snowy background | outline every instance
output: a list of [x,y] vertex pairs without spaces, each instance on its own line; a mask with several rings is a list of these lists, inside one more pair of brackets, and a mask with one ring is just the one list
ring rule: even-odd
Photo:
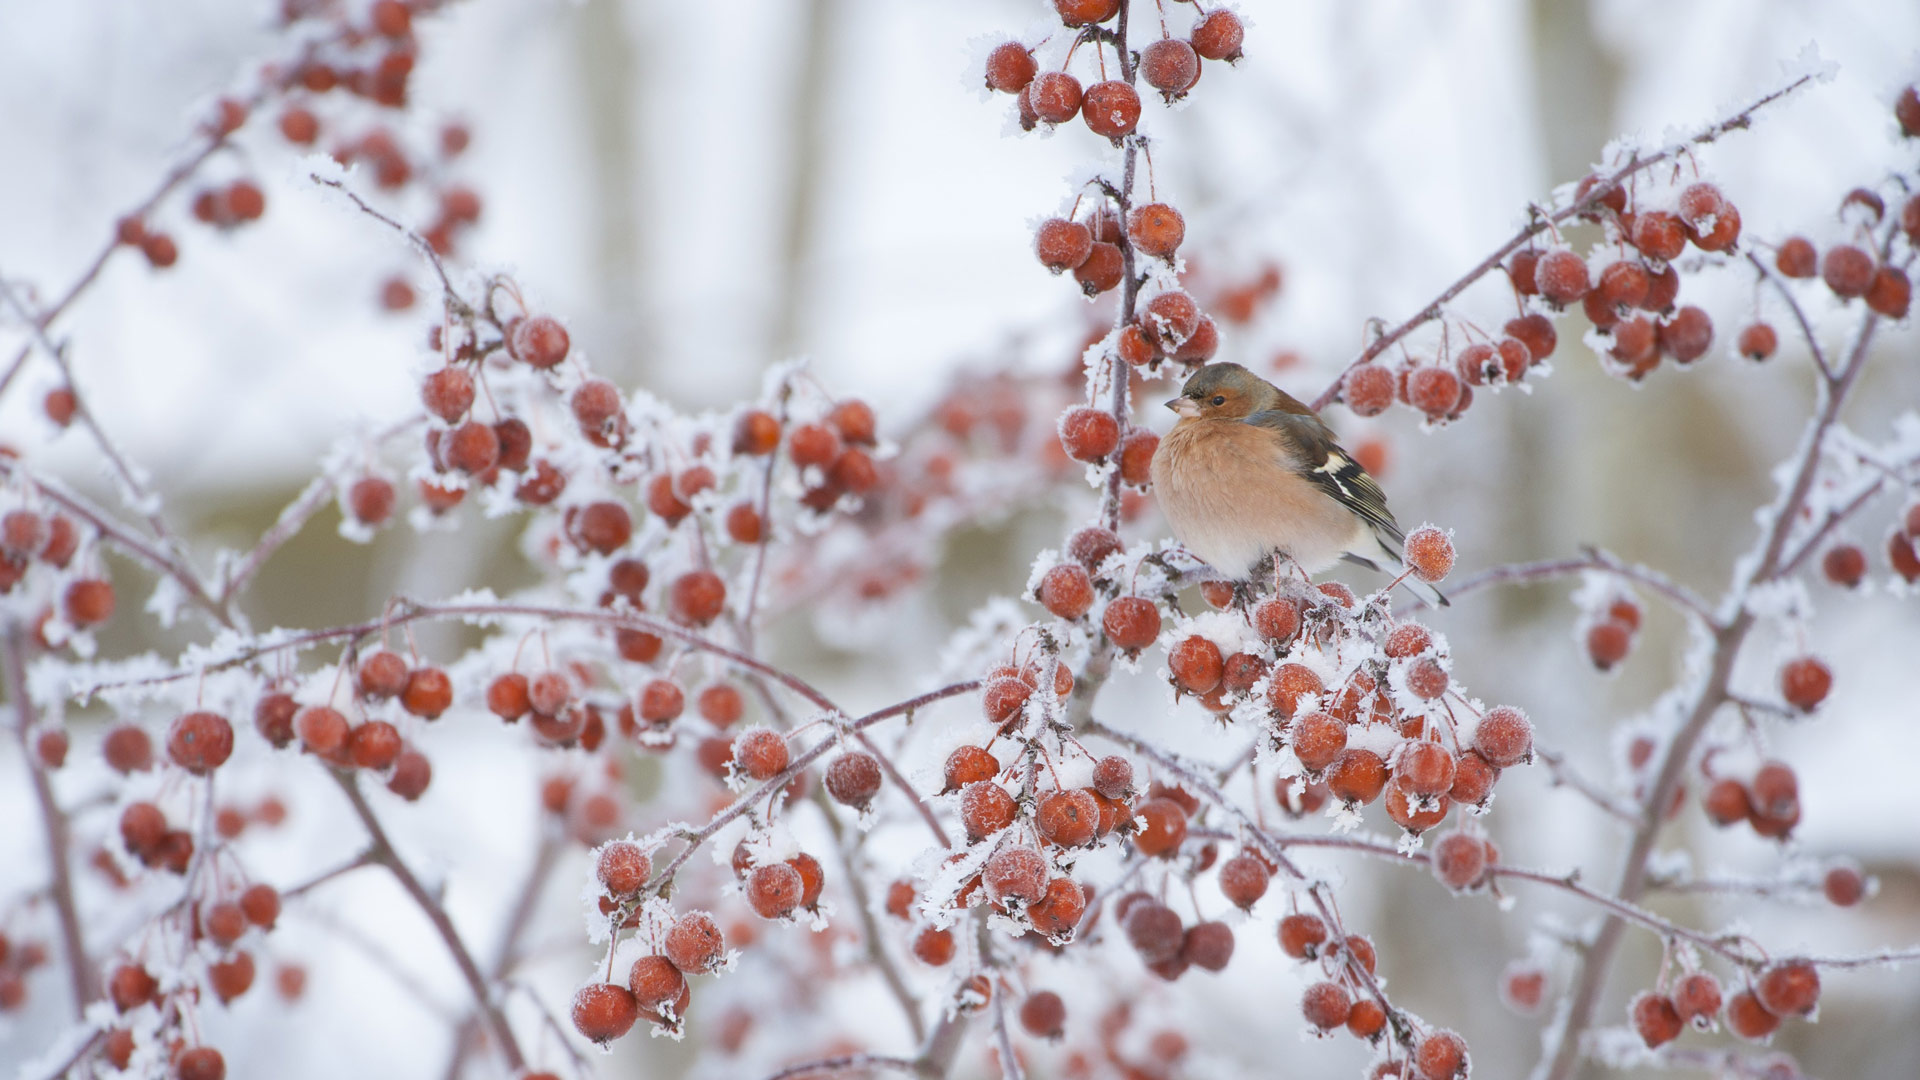
[[[1104,318],[1031,258],[1031,224],[1066,207],[1073,181],[1112,152],[1079,126],[1018,138],[1009,101],[977,90],[979,40],[1033,30],[1048,10],[1038,1],[761,0],[734,4],[472,0],[425,20],[414,113],[469,120],[476,139],[459,172],[487,201],[463,259],[512,272],[609,377],[697,410],[751,394],[773,361],[803,355],[824,384],[864,396],[899,435],[962,373],[1011,365],[1064,370],[1088,327]],[[1612,135],[1692,129],[1773,87],[1811,44],[1838,72],[1697,157],[1741,209],[1747,236],[1837,238],[1840,195],[1912,162],[1886,104],[1920,73],[1920,8],[1900,0],[1600,0],[1593,2],[1247,1],[1247,63],[1210,72],[1185,107],[1148,106],[1157,191],[1186,212],[1191,263],[1226,277],[1278,262],[1286,278],[1279,300],[1221,349],[1307,398],[1356,351],[1367,317],[1404,318],[1513,232],[1528,202],[1583,174]],[[255,175],[267,193],[266,219],[225,236],[180,221],[181,265],[165,275],[123,256],[61,325],[98,416],[157,480],[180,527],[208,550],[252,536],[300,486],[335,437],[415,410],[428,317],[379,311],[379,281],[424,270],[392,236],[312,188],[303,159],[259,124],[208,175]],[[1532,394],[1483,395],[1465,421],[1425,435],[1405,411],[1337,426],[1387,441],[1385,484],[1402,519],[1455,528],[1463,571],[1601,545],[1717,597],[1812,397],[1806,357],[1792,344],[1764,368],[1731,356],[1731,335],[1756,303],[1749,275],[1690,282],[1720,331],[1707,360],[1636,387],[1605,376],[1572,332]],[[26,4],[0,4],[0,275],[55,295],[179,153],[194,116],[277,41],[265,5],[224,0]],[[1800,767],[1805,814],[1795,853],[1858,858],[1882,885],[1863,910],[1663,898],[1659,910],[1695,925],[1744,920],[1761,940],[1833,953],[1920,940],[1918,615],[1884,586],[1850,598],[1815,583],[1814,642],[1839,677],[1820,719],[1774,733],[1777,751]],[[463,1012],[463,988],[397,888],[368,874],[320,890],[273,936],[272,954],[311,961],[316,976],[295,1008],[261,989],[207,1021],[235,1076],[437,1075],[448,1055],[442,1019]],[[1373,933],[1396,996],[1469,1035],[1481,1076],[1516,1076],[1536,1057],[1540,1023],[1503,1010],[1493,986],[1544,915],[1576,927],[1592,913],[1543,890],[1516,889],[1516,911],[1449,895],[1419,873],[1328,859],[1349,921]],[[1437,618],[1474,693],[1528,708],[1546,744],[1610,776],[1615,737],[1676,675],[1682,625],[1656,606],[1633,656],[1614,677],[1595,676],[1571,634],[1567,585],[1478,596]],[[881,704],[928,683],[927,660],[989,595],[1017,593],[1034,550],[1055,544],[1071,509],[1035,511],[955,538],[951,571],[875,625],[815,628],[802,612],[781,623],[778,655],[855,704]],[[450,911],[465,927],[499,926],[532,845],[537,770],[496,728],[436,743],[434,792],[392,815],[403,844],[444,874]],[[775,954],[716,984],[688,1042],[628,1038],[602,1074],[753,1076],[842,1040],[883,1051],[904,1048],[906,1033],[870,978],[807,1005],[755,999],[755,970]],[[1357,1075],[1362,1057],[1352,1040],[1303,1040],[1294,1014],[1302,973],[1277,953],[1263,906],[1226,974],[1148,985],[1134,1009],[1191,1035],[1193,1076],[1236,1076],[1287,1059],[1304,1075]],[[347,545],[324,519],[280,555],[256,598],[260,625],[323,625],[368,615],[394,590],[436,596],[481,580],[512,587],[510,532],[478,544],[399,530],[369,549]],[[1790,1024],[1780,1040],[1815,1077],[1912,1077],[1920,1066],[1920,976],[1880,971],[1833,976],[1818,1025]],[[1509,778],[1490,826],[1508,862],[1610,874],[1619,831],[1535,768]],[[250,770],[240,803],[280,789],[296,813],[247,852],[263,878],[292,880],[352,853],[322,782],[287,761]],[[526,982],[556,1009],[591,964],[577,899],[585,856],[562,858],[538,912]],[[36,405],[56,374],[36,359],[0,405],[0,439],[81,488],[104,492],[92,448],[75,433],[56,439]],[[1871,440],[1920,398],[1913,331],[1890,331],[1846,423]],[[1688,812],[1668,836],[1704,873],[1769,873],[1779,848]],[[1111,714],[1206,754],[1209,722],[1192,703],[1175,707],[1149,663]],[[45,972],[23,1011],[0,1015],[0,1075],[39,1055],[62,1023],[65,997]],[[45,875],[34,829],[0,828],[0,904],[12,909]],[[1613,1024],[1659,962],[1658,942],[1634,931],[1599,1016]],[[702,1026],[741,1006],[761,1013],[741,1058],[702,1057]],[[1086,1023],[1104,1006],[1098,971],[1060,972],[1050,983]],[[0,822],[34,814],[11,743],[0,754]],[[60,788],[71,799],[105,788],[106,774],[84,733]],[[1491,280],[1459,304],[1467,317],[1503,319],[1504,285]],[[1864,517],[1856,533],[1877,561],[1891,505]],[[124,626],[102,637],[109,653],[162,645]],[[1769,684],[1774,643],[1761,641],[1748,685]],[[908,748],[914,765],[938,763],[938,732]],[[137,610],[144,585],[125,573],[121,610]],[[904,830],[880,846],[909,858],[919,839]],[[11,319],[0,331],[5,359],[26,340]],[[1816,304],[1815,319],[1837,333],[1841,308]],[[525,1040],[558,1066],[556,1035]],[[966,1069],[992,1072],[980,1047]]]

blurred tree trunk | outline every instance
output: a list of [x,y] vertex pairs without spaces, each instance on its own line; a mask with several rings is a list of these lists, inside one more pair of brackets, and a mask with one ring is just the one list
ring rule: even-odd
[[592,236],[593,302],[605,347],[594,356],[597,368],[626,384],[642,376],[642,358],[650,353],[642,339],[646,327],[640,316],[650,293],[642,277],[640,207],[650,204],[644,188],[649,178],[638,162],[641,85],[635,36],[630,30],[624,0],[586,0],[575,22],[582,118],[588,143],[589,180],[592,202],[585,219]]
[[807,329],[804,308],[812,293],[808,286],[808,267],[814,258],[822,200],[822,176],[827,155],[828,118],[833,90],[834,62],[845,19],[846,0],[806,0],[799,33],[801,47],[788,124],[792,139],[787,177],[784,225],[767,361],[782,360],[804,350]]

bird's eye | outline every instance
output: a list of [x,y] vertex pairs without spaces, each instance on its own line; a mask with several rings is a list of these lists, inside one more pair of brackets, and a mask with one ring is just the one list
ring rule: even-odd
[[1216,395],[1212,400],[1212,405],[1217,407],[1225,404],[1226,398],[1221,395]]

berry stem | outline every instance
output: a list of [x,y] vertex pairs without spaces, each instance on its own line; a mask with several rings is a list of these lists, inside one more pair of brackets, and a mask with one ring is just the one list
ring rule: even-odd
[[1815,364],[1827,384],[1831,385],[1834,380],[1834,374],[1810,322],[1797,298],[1783,280],[1767,266],[1754,249],[1748,248],[1746,258],[1755,267],[1760,279],[1773,286],[1788,307],[1795,320],[1808,347]]

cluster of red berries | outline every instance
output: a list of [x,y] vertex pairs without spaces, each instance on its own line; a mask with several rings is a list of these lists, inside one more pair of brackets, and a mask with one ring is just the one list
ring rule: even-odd
[[1702,798],[1703,809],[1714,826],[1724,827],[1743,822],[1749,824],[1757,835],[1784,840],[1800,821],[1801,813],[1797,776],[1791,767],[1782,762],[1769,760],[1761,764],[1746,783],[1735,777],[1715,777],[1709,760],[1703,760],[1701,768],[1709,784]]
[[58,593],[57,606],[50,594],[46,604],[34,620],[36,643],[50,649],[49,622],[58,614],[72,630],[87,630],[107,623],[115,610],[115,593],[111,582],[94,572],[63,573],[71,569],[85,539],[73,520],[65,514],[40,511],[23,506],[0,512],[0,596],[11,594],[25,579],[35,563],[50,569],[48,591]]
[[1341,399],[1359,416],[1378,416],[1397,401],[1420,412],[1429,423],[1442,423],[1459,417],[1472,404],[1475,387],[1500,387],[1520,383],[1531,368],[1545,361],[1557,348],[1557,333],[1550,319],[1539,313],[1527,313],[1506,322],[1501,337],[1472,342],[1450,356],[1445,351],[1432,361],[1407,354],[1399,364],[1371,361],[1357,365],[1342,378]]
[[[1023,129],[1067,123],[1078,114],[1094,134],[1119,142],[1133,132],[1141,116],[1141,98],[1130,79],[1107,79],[1103,46],[1122,47],[1116,32],[1103,26],[1118,16],[1123,0],[1055,0],[1056,11],[1064,26],[1077,31],[1059,70],[1040,71],[1032,50],[1015,40],[1002,43],[989,52],[985,67],[985,86],[990,90],[1016,95],[1016,114]],[[1222,8],[1200,15],[1186,39],[1163,35],[1120,63],[1123,72],[1138,74],[1169,103],[1182,99],[1199,81],[1205,60],[1233,62],[1241,57],[1245,26],[1234,12]],[[1101,79],[1083,88],[1080,80],[1066,70],[1079,44],[1094,42]]]
[[[726,937],[712,915],[701,910],[678,914],[647,912],[650,925],[644,932],[653,950],[632,963],[626,983],[592,983],[577,992],[572,1005],[572,1022],[582,1035],[602,1046],[626,1034],[641,1016],[663,1029],[678,1032],[685,1020],[690,1002],[689,977],[717,971],[726,961]],[[624,840],[603,844],[596,856],[596,877],[602,889],[598,907],[620,929],[639,928],[642,920],[641,902],[652,871],[651,857],[635,842]]]
[[1801,959],[1766,964],[1744,990],[1724,999],[1720,981],[1705,971],[1693,971],[1676,980],[1668,992],[1646,991],[1634,997],[1628,1007],[1629,1022],[1650,1050],[1677,1039],[1688,1025],[1699,1031],[1711,1030],[1720,1015],[1735,1036],[1758,1043],[1771,1037],[1785,1018],[1810,1016],[1818,1004],[1821,984],[1816,966]]
[[1598,671],[1609,671],[1624,660],[1630,652],[1642,623],[1642,609],[1635,600],[1623,594],[1616,594],[1609,597],[1583,620],[1584,630],[1580,631],[1589,659]]
[[49,959],[48,951],[44,943],[36,940],[12,940],[4,933],[0,933],[0,1013],[17,1011],[25,1005],[28,997],[27,976],[33,971],[47,964]]

